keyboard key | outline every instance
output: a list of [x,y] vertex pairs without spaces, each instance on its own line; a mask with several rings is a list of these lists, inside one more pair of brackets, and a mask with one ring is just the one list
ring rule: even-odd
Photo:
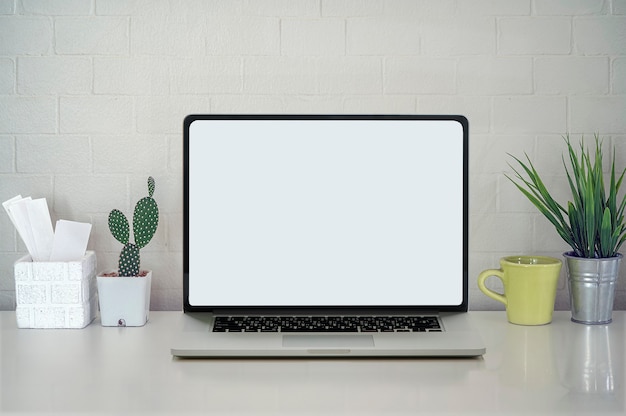
[[249,317],[243,316],[230,316],[224,317],[220,316],[215,319],[213,332],[443,332],[437,318],[433,316],[406,316],[402,317],[390,316],[288,316],[287,317],[277,316],[264,317],[260,316]]

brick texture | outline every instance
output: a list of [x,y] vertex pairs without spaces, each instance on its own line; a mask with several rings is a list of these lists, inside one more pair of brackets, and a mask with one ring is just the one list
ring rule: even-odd
[[[473,280],[483,268],[496,266],[500,256],[524,252],[560,256],[567,248],[503,174],[509,170],[507,152],[533,157],[558,196],[567,196],[560,166],[563,133],[591,135],[597,131],[616,147],[617,168],[626,167],[626,2],[622,0],[426,0],[408,1],[356,0],[184,1],[152,0],[42,1],[0,1],[0,203],[18,194],[48,198],[54,217],[93,223],[89,249],[97,252],[101,270],[115,268],[120,247],[107,230],[107,213],[115,207],[127,213],[144,193],[145,178],[152,174],[158,183],[155,197],[162,209],[159,229],[142,260],[154,273],[152,309],[182,309],[182,119],[189,113],[357,113],[410,114],[462,113],[470,119],[470,309],[500,309],[478,291]],[[24,301],[59,302],[18,309],[18,319],[41,326],[72,325],[85,319],[85,308],[68,304],[82,295],[75,282],[15,280],[13,264],[26,250],[6,218],[0,216],[0,309],[13,309]],[[626,282],[619,282],[616,306],[626,308]],[[560,286],[556,305],[568,305],[567,291]]]
[[16,307],[17,325],[21,328],[83,328],[95,318],[97,299],[95,274],[97,265],[95,252],[91,251],[81,261],[73,262],[44,262],[40,263],[32,262],[28,256],[17,261],[14,267],[14,273],[16,293]]

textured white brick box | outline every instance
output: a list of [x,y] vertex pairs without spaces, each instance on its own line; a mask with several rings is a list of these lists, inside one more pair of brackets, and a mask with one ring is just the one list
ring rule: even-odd
[[19,328],[84,328],[95,318],[97,301],[95,276],[97,263],[95,252],[89,250],[80,261],[66,262],[32,262],[30,256],[26,256],[17,261],[14,266],[16,293],[16,308],[17,324]]

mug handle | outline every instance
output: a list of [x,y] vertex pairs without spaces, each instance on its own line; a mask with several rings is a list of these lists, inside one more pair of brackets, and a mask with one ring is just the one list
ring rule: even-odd
[[504,284],[504,273],[502,270],[491,269],[483,271],[479,274],[478,281],[478,287],[486,296],[503,303],[506,307],[507,301],[506,297],[502,294],[496,292],[486,287],[485,280],[490,276],[494,276],[499,278]]

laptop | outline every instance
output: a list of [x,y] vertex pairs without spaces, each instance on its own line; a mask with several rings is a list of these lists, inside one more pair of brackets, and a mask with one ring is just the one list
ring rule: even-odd
[[486,352],[482,339],[471,326],[468,310],[468,120],[461,115],[190,115],[184,119],[184,300],[183,329],[171,347],[171,354],[178,357],[367,357],[480,356]]

